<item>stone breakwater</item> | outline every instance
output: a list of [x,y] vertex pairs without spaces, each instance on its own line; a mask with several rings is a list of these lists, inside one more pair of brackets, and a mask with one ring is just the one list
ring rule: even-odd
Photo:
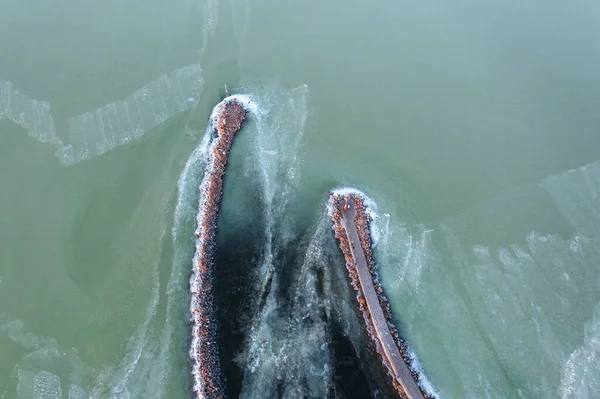
[[401,398],[418,399],[431,397],[418,385],[419,373],[410,367],[410,357],[407,352],[407,344],[399,336],[397,329],[392,322],[392,314],[388,301],[383,292],[383,288],[377,278],[376,267],[371,248],[370,217],[363,197],[359,192],[342,195],[331,192],[330,197],[330,211],[329,216],[333,223],[333,229],[340,244],[340,248],[345,258],[351,284],[357,293],[358,306],[364,320],[367,332],[381,358],[384,369],[391,378],[392,386]]
[[209,148],[204,177],[200,186],[200,195],[198,221],[196,232],[196,251],[193,262],[192,273],[190,280],[191,304],[192,339],[190,353],[192,364],[193,390],[197,398],[202,399],[225,398],[225,393],[220,368],[218,342],[218,335],[215,312],[213,257],[215,251],[217,228],[217,220],[223,192],[223,179],[226,169],[228,156],[235,134],[239,131],[246,116],[246,110],[242,102],[235,98],[228,97],[216,106],[210,120],[214,137]]

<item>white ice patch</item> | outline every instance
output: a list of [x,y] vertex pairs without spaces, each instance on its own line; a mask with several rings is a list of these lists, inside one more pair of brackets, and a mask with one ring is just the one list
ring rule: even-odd
[[35,99],[24,94],[9,81],[0,80],[0,120],[7,119],[24,128],[27,132],[29,136],[43,143],[47,143],[52,144],[58,148],[63,144],[56,134],[54,120],[50,112],[50,103]]
[[586,324],[584,331],[584,344],[571,353],[563,368],[560,389],[561,399],[593,399],[597,398],[600,391],[600,304],[596,309],[595,313],[591,321]]
[[[513,245],[503,248],[491,248],[479,245],[472,246],[471,255],[462,252],[457,239],[447,226],[441,225],[452,251],[458,254],[461,279],[470,296],[477,320],[485,327],[486,338],[497,351],[499,359],[525,378],[526,382],[517,387],[525,397],[550,397],[558,385],[551,375],[563,362],[565,344],[559,339],[567,327],[558,327],[552,315],[569,315],[577,305],[573,301],[574,297],[594,294],[581,281],[583,272],[591,276],[595,274],[586,263],[586,257],[572,251],[571,247],[576,239],[564,240],[559,235],[539,234],[532,232],[527,236],[527,247]],[[589,254],[591,240],[579,238],[583,252]],[[572,355],[573,359],[581,359],[580,351]],[[547,295],[553,290],[561,295]],[[476,360],[483,362],[490,361],[483,357]],[[464,375],[466,381],[472,377]],[[570,276],[576,276],[577,280],[573,280]],[[492,386],[496,391],[500,386]]]
[[0,80],[0,120],[7,119],[23,127],[31,137],[43,143],[52,144],[56,150],[55,154],[63,165],[70,165],[96,157],[139,138],[149,131],[176,115],[194,107],[203,87],[202,69],[199,62],[176,69],[161,76],[135,91],[123,99],[108,103],[94,110],[68,118],[69,141],[65,143],[56,135],[54,118],[50,112],[50,103],[32,98],[24,94],[9,81]]
[[[81,376],[89,371],[79,358],[76,350],[62,351],[54,339],[24,332],[24,323],[19,320],[14,320],[3,325],[0,330],[7,335],[9,339],[19,344],[28,352],[23,362],[16,367],[18,380],[17,389],[17,399],[60,399],[64,397],[61,386],[69,383],[69,381],[61,381],[61,377],[44,368],[66,361],[72,368],[69,379],[79,381]],[[76,395],[82,390],[71,381],[68,399],[79,399],[85,397]]]
[[24,333],[24,323],[20,320],[13,320],[1,326],[0,330],[4,333],[14,342],[19,344],[25,348],[34,352],[36,358],[43,359],[51,358],[60,354],[61,353],[55,340],[50,338],[37,336],[31,333]]
[[[152,293],[141,324],[125,346],[124,355],[120,362],[114,366],[99,370],[92,369],[83,362],[75,348],[65,349],[60,347],[55,339],[36,335],[30,332],[25,332],[24,323],[18,319],[0,326],[0,331],[7,335],[9,339],[20,345],[28,352],[23,361],[17,365],[19,380],[17,390],[19,399],[46,399],[63,398],[66,393],[62,391],[61,386],[69,386],[69,398],[91,397],[96,398],[117,398],[140,397],[158,398],[164,396],[164,378],[168,371],[166,365],[167,359],[165,353],[159,351],[170,342],[161,341],[156,346],[151,344],[152,334],[151,328],[156,318],[156,313],[159,297],[159,289],[158,268],[156,264],[149,272],[153,274]],[[68,372],[64,373],[63,366],[67,366]],[[40,371],[29,371],[41,368],[47,369]],[[91,381],[91,385],[85,385],[86,381]],[[171,329],[168,324],[165,329]],[[60,369],[54,366],[61,365]]]
[[63,399],[62,391],[59,377],[47,371],[43,371],[33,372],[21,369],[19,369],[17,374],[19,380],[17,388],[17,399]]
[[199,63],[176,69],[168,74],[163,75],[132,93],[124,99],[109,103],[95,110],[68,119],[70,143],[59,150],[59,157],[62,163],[68,165],[89,159],[103,154],[115,148],[133,141],[177,114],[192,108],[195,104],[194,99],[201,93],[203,86],[202,69]]

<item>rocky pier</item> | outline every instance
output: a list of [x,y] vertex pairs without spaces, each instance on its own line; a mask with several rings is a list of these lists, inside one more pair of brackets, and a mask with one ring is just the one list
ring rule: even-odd
[[410,359],[407,353],[407,343],[400,338],[397,329],[393,324],[391,310],[375,271],[375,263],[371,248],[370,217],[367,211],[364,198],[360,193],[343,194],[335,194],[333,191],[330,195],[330,217],[333,223],[333,229],[340,244],[340,248],[345,258],[351,284],[357,293],[358,306],[364,320],[367,332],[381,358],[382,364],[385,370],[390,377],[392,386],[400,398],[415,399],[424,399],[430,398],[418,384],[418,372],[410,369]]
[[241,128],[246,116],[246,109],[241,101],[234,97],[227,97],[215,107],[211,120],[214,136],[210,145],[207,157],[205,174],[200,187],[200,195],[198,221],[196,232],[196,252],[194,257],[190,281],[191,301],[190,307],[192,327],[192,339],[190,353],[192,364],[193,390],[196,397],[200,399],[216,399],[225,397],[224,386],[221,375],[217,337],[218,333],[215,314],[214,281],[213,259],[215,250],[217,229],[217,220],[223,192],[223,179],[225,174],[229,152],[235,135]]

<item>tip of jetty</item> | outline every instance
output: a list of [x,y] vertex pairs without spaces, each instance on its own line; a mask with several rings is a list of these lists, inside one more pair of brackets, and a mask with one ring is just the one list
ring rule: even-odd
[[358,191],[346,190],[342,192],[330,192],[329,216],[333,223],[333,229],[340,244],[340,248],[345,258],[351,284],[357,293],[358,306],[364,320],[367,332],[381,358],[382,364],[387,373],[390,377],[393,388],[401,398],[417,399],[430,398],[427,394],[417,383],[419,376],[418,371],[410,369],[410,359],[407,353],[407,343],[400,338],[397,330],[392,321],[392,313],[387,299],[383,293],[383,289],[377,278],[372,250],[370,227],[371,216],[366,204],[366,197]]
[[216,106],[216,112],[213,117],[216,119],[217,126],[216,127],[218,135],[222,137],[226,135],[233,135],[239,131],[245,119],[247,112],[244,103],[236,97],[226,97],[223,101]]
[[213,259],[215,250],[217,229],[217,220],[223,192],[223,178],[225,174],[229,152],[235,135],[241,128],[246,116],[246,109],[243,102],[234,97],[228,97],[216,106],[211,117],[215,138],[210,145],[205,173],[200,188],[200,196],[196,235],[196,248],[190,281],[191,301],[190,309],[192,321],[192,339],[190,353],[192,364],[193,390],[197,398],[206,399],[225,398],[224,386],[221,374],[219,359],[215,301],[213,289],[214,275]]

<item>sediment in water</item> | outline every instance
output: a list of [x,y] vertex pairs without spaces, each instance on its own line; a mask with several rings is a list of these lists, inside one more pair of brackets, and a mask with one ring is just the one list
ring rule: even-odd
[[197,398],[206,399],[225,398],[225,391],[220,368],[215,304],[213,259],[216,245],[217,219],[221,203],[223,188],[223,178],[225,174],[229,152],[235,135],[240,130],[246,115],[246,109],[240,100],[234,97],[228,97],[216,106],[211,118],[211,134],[215,135],[208,151],[204,177],[200,186],[200,195],[198,221],[196,232],[196,252],[194,257],[190,281],[191,301],[190,309],[192,317],[192,339],[190,353],[192,364],[193,390]]
[[393,388],[401,398],[417,399],[431,398],[418,383],[419,373],[410,367],[410,358],[407,352],[407,343],[400,338],[397,329],[393,324],[391,310],[375,271],[375,263],[372,252],[372,244],[370,230],[370,222],[371,218],[365,204],[365,199],[359,191],[343,194],[330,193],[330,209],[329,216],[333,223],[333,228],[336,237],[340,243],[340,248],[345,258],[351,284],[357,292],[357,299],[360,311],[363,317],[368,335],[373,343],[377,352],[381,357],[383,367],[392,380]]

